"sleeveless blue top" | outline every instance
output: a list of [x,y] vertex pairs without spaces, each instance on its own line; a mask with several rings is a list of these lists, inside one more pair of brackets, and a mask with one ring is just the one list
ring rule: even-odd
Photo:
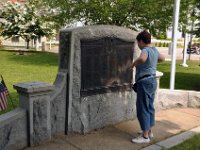
[[153,47],[144,47],[142,50],[143,53],[144,51],[147,55],[147,61],[146,59],[145,63],[137,65],[136,68],[136,72],[135,79],[136,81],[140,78],[144,76],[153,75],[157,74],[156,73],[157,66],[159,55],[160,55],[157,49]]

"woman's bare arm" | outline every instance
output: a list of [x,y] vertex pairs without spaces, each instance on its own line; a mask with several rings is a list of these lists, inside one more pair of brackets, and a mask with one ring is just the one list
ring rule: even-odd
[[162,62],[165,61],[165,56],[162,54],[160,54],[158,60],[158,62]]
[[131,66],[132,69],[139,64],[142,64],[146,62],[144,61],[146,61],[148,56],[147,55],[145,52],[142,52],[139,57],[135,60]]

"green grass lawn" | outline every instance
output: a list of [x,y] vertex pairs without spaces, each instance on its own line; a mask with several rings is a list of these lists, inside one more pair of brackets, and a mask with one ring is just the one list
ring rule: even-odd
[[[198,61],[187,61],[187,65],[188,63],[189,67],[183,67],[179,65],[183,62],[181,61],[177,61],[176,63],[176,67],[175,84],[175,89],[193,90],[200,91],[200,62]],[[166,62],[158,64],[158,66],[157,70],[160,71],[164,73],[164,75],[161,79],[160,87],[163,88],[169,89],[170,83],[170,74],[171,62],[167,61]]]
[[178,145],[168,150],[200,150],[200,134],[197,135],[193,137],[194,138],[189,139]]
[[[16,52],[12,51],[6,51],[0,50],[0,74],[2,74],[5,82],[9,91],[15,107],[18,106],[18,95],[16,91],[13,87],[14,84],[22,82],[36,81],[40,81],[52,84],[54,82],[58,68],[58,55],[53,53],[41,52],[31,52],[26,54],[28,55],[16,55]],[[4,113],[13,109],[11,103],[10,99],[9,101],[9,106],[7,110],[5,111],[0,112],[0,114]]]
[[[17,83],[33,81],[39,81],[46,82],[52,84],[55,80],[58,68],[58,54],[51,53],[45,52],[31,52],[26,55],[16,55],[16,52],[12,51],[6,51],[0,50],[0,72],[3,76],[14,103],[15,106],[18,106],[18,95],[15,89],[13,89],[13,85]],[[176,74],[176,80],[175,88],[177,89],[196,90],[200,91],[200,69],[199,62],[186,62],[189,66],[187,69],[178,65],[181,64],[181,61],[177,61]],[[161,83],[160,88],[169,88],[170,76],[170,62],[165,62],[158,65],[158,70],[164,73],[164,75],[161,79]],[[13,109],[11,104],[9,100],[9,108],[5,111],[0,113],[0,114],[4,113]]]

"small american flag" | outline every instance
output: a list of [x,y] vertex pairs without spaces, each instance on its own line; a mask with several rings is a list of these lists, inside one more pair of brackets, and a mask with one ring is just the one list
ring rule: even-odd
[[9,94],[5,84],[3,80],[2,80],[0,84],[0,111],[5,110],[6,109],[8,105],[7,100],[7,98]]

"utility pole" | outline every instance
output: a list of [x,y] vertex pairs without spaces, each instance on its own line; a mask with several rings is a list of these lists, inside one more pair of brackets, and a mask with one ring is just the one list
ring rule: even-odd
[[180,4],[180,0],[174,0],[174,9],[173,22],[173,26],[172,41],[172,55],[171,70],[170,85],[170,90],[174,90],[175,81],[175,77],[176,63],[176,54],[177,42],[177,38],[178,24],[179,16]]

